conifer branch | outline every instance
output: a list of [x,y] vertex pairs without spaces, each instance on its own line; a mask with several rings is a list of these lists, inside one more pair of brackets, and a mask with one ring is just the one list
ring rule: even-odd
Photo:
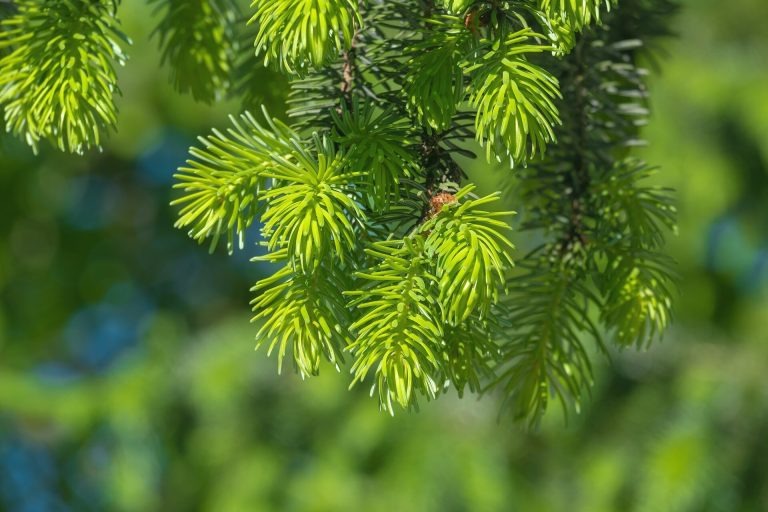
[[[258,343],[278,352],[280,362],[288,353],[301,376],[317,375],[323,359],[340,369],[345,352],[351,355],[352,384],[370,380],[382,409],[409,408],[450,388],[479,392],[497,386],[517,417],[534,425],[555,398],[567,409],[581,406],[592,383],[590,352],[605,350],[604,336],[621,346],[644,346],[664,329],[670,320],[672,270],[660,251],[675,214],[667,191],[642,184],[652,170],[626,156],[626,148],[635,144],[647,109],[633,98],[644,98],[643,71],[636,67],[633,42],[644,39],[637,18],[657,15],[645,0],[590,1],[542,0],[478,2],[470,0],[393,0],[362,3],[351,0],[254,0],[255,47],[259,57],[293,75],[288,109],[295,129],[270,120],[266,129],[252,121],[225,134],[214,132],[179,174],[183,210],[178,224],[200,240],[227,235],[229,243],[259,218],[268,260],[283,263],[282,269],[254,286],[254,320],[260,322]],[[456,157],[473,155],[461,143],[475,137],[490,157],[517,165],[524,210],[523,230],[542,230],[545,241],[514,269],[506,213],[487,209],[499,196],[474,197]],[[313,15],[326,30],[307,23]],[[651,22],[652,36],[662,32]]]
[[[509,286],[518,285],[506,301],[509,340],[496,383],[504,389],[515,415],[536,423],[551,397],[558,397],[563,405],[580,404],[591,382],[590,364],[584,342],[591,339],[599,350],[603,350],[602,331],[611,332],[610,339],[620,346],[647,346],[670,322],[674,275],[671,262],[657,252],[663,245],[666,231],[674,226],[674,211],[667,190],[648,187],[640,184],[651,173],[645,163],[621,156],[626,147],[637,144],[637,130],[648,110],[634,102],[645,97],[644,72],[636,67],[634,51],[645,34],[610,33],[611,22],[623,27],[622,17],[635,17],[644,5],[626,1],[611,12],[607,27],[580,34],[572,54],[562,62],[559,78],[564,97],[571,101],[560,105],[564,126],[556,133],[559,143],[546,160],[532,164],[520,174],[529,214],[524,224],[526,229],[545,229],[551,238],[522,262],[523,273],[514,276]],[[600,311],[599,319],[594,318],[593,311]],[[530,390],[539,389],[537,399]]]
[[301,143],[299,136],[289,128],[278,121],[270,119],[265,109],[268,127],[263,127],[248,112],[239,119],[230,118],[234,127],[223,133],[215,129],[213,135],[199,139],[204,148],[190,148],[191,159],[187,161],[187,167],[181,167],[175,177],[179,181],[173,187],[184,191],[185,195],[173,201],[172,205],[182,205],[176,227],[189,229],[189,235],[201,243],[210,238],[211,252],[215,249],[221,236],[226,235],[228,252],[232,252],[236,236],[239,246],[243,246],[245,232],[264,209],[261,196],[267,183],[266,171],[283,162],[291,161]]
[[544,69],[529,62],[527,56],[553,50],[548,46],[529,44],[529,40],[540,36],[527,28],[511,34],[487,49],[478,62],[468,66],[465,70],[473,75],[473,93],[470,100],[477,113],[475,124],[476,137],[486,148],[488,160],[493,155],[499,159],[508,155],[514,163],[525,163],[530,158],[543,155],[548,144],[555,141],[554,127],[560,123],[559,114],[553,100],[560,97],[557,80]]
[[472,389],[479,389],[479,376],[488,374],[490,363],[498,354],[491,341],[497,325],[489,316],[490,308],[498,302],[507,270],[513,265],[510,252],[513,248],[503,233],[510,227],[498,218],[511,212],[488,212],[478,208],[498,200],[497,194],[481,198],[469,198],[474,186],[466,186],[435,209],[430,219],[404,239],[375,243],[365,251],[380,262],[373,268],[356,273],[366,283],[361,290],[347,291],[348,295],[358,297],[349,305],[366,311],[351,327],[358,336],[349,349],[355,357],[353,384],[361,380],[375,367],[381,407],[393,413],[393,402],[407,408],[416,405],[418,394],[432,400],[440,388],[440,380],[462,392],[467,384]]
[[[254,319],[258,324],[258,345],[278,354],[278,370],[287,356],[302,377],[318,374],[324,360],[340,370],[350,355],[353,384],[369,379],[383,409],[409,408],[448,389],[477,392],[498,386],[516,416],[535,424],[553,399],[579,409],[592,383],[590,352],[605,350],[604,338],[621,347],[646,347],[671,321],[674,266],[662,253],[666,234],[674,228],[675,212],[669,190],[646,185],[653,168],[630,156],[648,112],[644,70],[637,63],[648,41],[667,34],[666,21],[675,4],[669,0],[251,0],[250,11],[241,14],[234,0],[151,0],[160,19],[155,30],[175,88],[205,102],[243,93],[247,101],[259,95],[261,82],[253,79],[263,63],[287,75],[290,126],[267,116],[260,122],[248,113],[232,120],[232,127],[202,138],[176,176],[178,226],[199,242],[243,247],[250,228],[258,224],[266,261],[280,263],[280,270],[254,285]],[[125,61],[115,0],[0,0],[0,102],[7,128],[34,147],[46,139],[63,151],[78,152],[97,146],[116,121],[115,95],[119,93],[114,66]],[[521,229],[544,241],[514,267],[506,212],[492,211],[499,194],[476,197],[458,158],[475,156],[464,143],[476,139],[490,158],[515,166],[524,217]],[[255,44],[245,57],[241,48]]]
[[429,399],[434,398],[439,388],[434,380],[439,364],[438,353],[442,330],[436,302],[428,290],[438,279],[430,273],[431,265],[424,253],[422,237],[416,237],[399,241],[374,243],[368,253],[383,260],[378,266],[366,272],[357,273],[359,277],[375,284],[372,288],[348,294],[361,296],[351,304],[366,312],[351,327],[359,335],[349,348],[355,359],[352,369],[354,376],[353,384],[360,381],[375,367],[376,383],[381,407],[393,414],[393,402],[405,408],[417,405],[417,394],[422,394]]
[[504,305],[504,320],[510,331],[503,346],[502,364],[494,370],[498,376],[491,386],[497,386],[503,394],[505,404],[516,419],[527,421],[532,426],[536,425],[546,411],[553,396],[559,399],[566,417],[571,406],[578,411],[592,383],[592,374],[590,358],[583,339],[584,332],[601,346],[602,340],[598,326],[590,319],[584,300],[595,303],[597,299],[584,281],[577,266],[564,261],[556,263],[528,260],[523,263],[524,273],[514,278],[515,286]]
[[497,217],[509,216],[512,212],[489,212],[477,208],[498,200],[498,194],[479,199],[471,199],[458,204],[463,197],[470,193],[473,187],[469,185],[450,198],[450,202],[440,205],[432,218],[419,229],[426,234],[427,255],[437,258],[436,276],[439,280],[439,298],[446,324],[458,325],[467,320],[476,312],[480,320],[484,319],[490,312],[491,307],[498,302],[506,271],[513,266],[510,253],[514,248],[504,232],[510,227]]
[[[296,369],[303,378],[318,375],[322,359],[330,361],[337,368],[344,362],[343,351],[352,342],[347,328],[351,322],[345,299],[340,291],[349,286],[347,276],[333,264],[326,264],[312,272],[299,272],[289,263],[273,275],[258,282],[251,290],[255,296],[251,303],[255,313],[253,319],[262,323],[257,335],[257,347],[268,343],[268,356],[277,348],[278,372],[282,370],[283,358],[290,352]],[[288,253],[285,249],[258,259],[281,263],[288,258]]]
[[363,173],[349,172],[343,154],[337,153],[328,139],[316,137],[314,141],[316,155],[297,145],[293,158],[274,157],[274,165],[264,171],[264,177],[273,179],[273,186],[262,194],[263,199],[268,202],[269,206],[262,217],[263,224],[262,233],[271,252],[286,248],[293,264],[306,272],[315,270],[331,251],[340,262],[344,262],[347,255],[355,246],[354,228],[348,217],[363,218],[364,214],[353,198],[353,186]]
[[337,56],[339,52],[350,48],[356,29],[362,26],[362,20],[356,0],[253,0],[252,8],[256,10],[250,22],[259,22],[259,29],[255,44],[257,53],[263,55],[265,64],[274,63],[290,73],[302,74],[313,68],[321,67]]
[[232,85],[232,76],[236,58],[239,50],[234,28],[234,24],[239,17],[239,9],[234,0],[150,0],[156,7],[156,14],[162,13],[162,19],[152,34],[157,35],[163,48],[162,62],[172,67],[171,80],[175,88],[182,93],[190,92],[196,100],[210,102],[223,98]]
[[116,15],[117,3],[111,0],[58,0],[47,2],[32,0],[19,0],[13,15],[1,21],[0,52],[9,51],[0,58],[0,104],[4,109],[6,130],[22,138],[36,151],[41,140],[48,140],[62,151],[81,153],[90,148],[100,146],[105,132],[115,126],[117,118],[114,96],[119,93],[114,65],[123,65],[126,59],[120,44],[131,43],[119,30]]
[[604,12],[610,11],[612,5],[615,0],[539,0],[540,8],[551,18],[573,26],[578,30],[588,25],[593,22],[599,22]]

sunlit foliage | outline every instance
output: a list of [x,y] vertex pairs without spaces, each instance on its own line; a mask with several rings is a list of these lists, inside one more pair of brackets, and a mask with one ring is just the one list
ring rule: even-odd
[[[592,383],[591,355],[609,345],[644,347],[659,337],[671,321],[674,273],[663,251],[665,237],[676,221],[670,191],[645,185],[651,168],[629,154],[647,117],[645,69],[638,67],[647,41],[662,35],[672,4],[665,0],[414,1],[410,0],[253,0],[248,7],[231,0],[151,1],[159,19],[154,30],[175,89],[206,103],[240,93],[252,100],[248,68],[264,65],[287,75],[290,85],[288,121],[267,114],[232,117],[232,127],[201,138],[176,174],[178,227],[213,250],[223,241],[230,253],[259,237],[266,255],[258,259],[281,265],[275,274],[255,284],[253,305],[259,346],[276,353],[280,369],[287,357],[303,378],[320,373],[324,360],[337,369],[350,368],[352,384],[366,381],[386,411],[416,406],[418,397],[433,399],[447,389],[500,390],[516,417],[536,423],[554,397],[566,408],[580,408]],[[63,150],[78,153],[100,145],[105,131],[116,125],[116,64],[124,63],[115,0],[21,0],[3,22],[0,37],[0,99],[8,129],[34,146],[47,139]],[[511,232],[512,212],[496,205],[503,194],[477,195],[464,170],[474,140],[482,146],[487,160],[510,168],[500,189],[515,191],[522,235]],[[538,241],[530,254],[514,252],[520,237]]]

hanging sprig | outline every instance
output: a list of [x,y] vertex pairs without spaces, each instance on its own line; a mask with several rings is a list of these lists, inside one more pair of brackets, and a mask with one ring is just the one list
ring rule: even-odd
[[373,268],[355,274],[366,283],[361,290],[349,291],[348,295],[357,297],[350,305],[364,311],[351,328],[358,336],[349,349],[355,357],[353,368],[356,382],[362,380],[374,367],[381,406],[392,414],[394,403],[408,408],[417,404],[417,397],[422,395],[431,400],[444,385],[453,385],[461,393],[468,384],[474,391],[479,389],[479,376],[487,374],[499,351],[493,348],[492,335],[498,332],[498,325],[488,315],[490,307],[498,301],[500,288],[504,285],[507,269],[513,265],[510,253],[512,246],[505,236],[509,226],[497,218],[510,213],[483,211],[481,207],[499,199],[496,195],[473,199],[469,196],[474,187],[467,186],[433,209],[431,219],[406,239],[374,243],[366,252],[379,262]]
[[[290,352],[296,369],[303,378],[318,374],[322,360],[326,360],[338,368],[343,362],[343,350],[353,341],[347,329],[352,321],[342,291],[349,286],[348,276],[331,262],[308,273],[297,271],[291,262],[273,275],[258,282],[252,289],[255,296],[251,303],[255,313],[253,320],[262,323],[257,335],[258,346],[268,345],[268,355],[277,348],[278,371],[282,370],[283,358]],[[257,259],[274,262],[283,262],[290,260],[287,248]]]
[[472,39],[472,34],[464,25],[461,19],[456,17],[443,16],[439,18],[429,20],[429,26],[421,32],[423,39],[408,47],[407,74],[405,80],[404,89],[408,111],[421,125],[430,130],[443,131],[450,127],[452,119],[465,95],[464,72],[460,64],[468,52]]
[[[106,132],[115,126],[117,118],[115,96],[119,91],[114,65],[123,65],[126,59],[121,46],[130,42],[119,30],[116,14],[117,3],[111,0],[58,0],[54,1],[18,0],[14,14],[0,23],[0,104],[4,109],[6,130],[24,139],[35,151],[42,140],[47,140],[62,151],[81,153],[90,148],[100,146]],[[2,55],[7,48],[11,52]]]
[[433,218],[422,226],[421,231],[426,234],[426,250],[428,255],[437,259],[436,270],[440,293],[439,298],[445,322],[456,327],[476,313],[481,319],[487,316],[492,305],[498,303],[500,292],[505,284],[507,270],[513,266],[511,252],[514,248],[504,232],[510,229],[508,224],[498,219],[514,212],[489,212],[480,208],[499,199],[499,193],[481,198],[461,200],[471,193],[475,186],[467,186],[461,190],[437,211]]
[[514,163],[524,163],[529,159],[544,155],[547,145],[555,141],[554,127],[561,123],[554,101],[560,97],[557,79],[544,69],[530,62],[527,56],[549,51],[551,47],[529,43],[531,39],[539,36],[530,29],[526,28],[507,36],[504,40],[495,42],[481,58],[467,67],[466,71],[472,74],[472,91],[470,102],[477,111],[475,123],[476,137],[486,148],[488,160],[493,155],[499,159],[508,155]]
[[602,312],[602,319],[607,328],[612,331],[615,343],[622,347],[636,346],[640,348],[646,348],[663,333],[671,321],[672,315],[672,300],[677,277],[672,270],[674,263],[663,255],[652,252],[639,251],[627,252],[615,251],[608,254],[612,259],[605,270],[598,279],[598,285],[605,297]]
[[290,73],[304,73],[309,69],[319,67],[338,57],[343,50],[350,47],[356,30],[363,25],[356,0],[254,0],[251,5],[255,12],[250,22],[259,24],[259,29],[255,43],[257,53],[262,55],[266,64],[272,63]]
[[517,419],[528,421],[529,425],[535,425],[541,418],[553,397],[558,399],[566,416],[571,406],[579,410],[592,383],[591,361],[585,343],[589,338],[602,348],[602,337],[599,329],[590,316],[590,307],[601,302],[582,280],[579,268],[570,261],[549,269],[526,262],[522,274],[513,277],[514,289],[506,299],[502,309],[508,333],[503,344],[503,362],[495,370],[499,378],[492,384],[503,393],[505,405]]
[[667,233],[676,229],[676,209],[670,189],[643,184],[658,171],[639,160],[629,158],[617,163],[611,171],[610,176],[593,184],[593,194],[600,199],[596,225],[597,239],[604,241],[607,249],[621,245],[631,249],[657,249],[664,246]]
[[603,13],[610,10],[615,0],[538,0],[540,8],[552,18],[574,26],[579,29],[594,22],[599,22]]
[[526,212],[523,230],[537,230],[545,241],[519,264],[526,271],[513,277],[509,284],[511,292],[505,303],[508,343],[497,371],[501,377],[497,382],[515,415],[535,424],[553,398],[558,399],[567,411],[571,403],[578,409],[591,383],[589,353],[611,343],[619,347],[645,347],[658,338],[670,322],[675,279],[672,262],[660,253],[668,233],[675,225],[675,211],[669,190],[644,184],[653,171],[645,162],[627,156],[628,149],[639,144],[638,131],[648,116],[644,71],[637,66],[638,53],[642,51],[646,28],[658,34],[658,15],[653,2],[624,2],[608,15],[609,25],[581,35],[570,57],[559,62],[557,74],[565,99],[557,103],[564,123],[554,131],[559,142],[545,160],[532,162],[517,174]]
[[602,271],[595,275],[596,284],[604,298],[601,313],[602,319],[607,328],[613,332],[613,340],[621,347],[636,346],[640,348],[647,347],[662,334],[672,319],[672,303],[677,279],[674,262],[659,251],[664,245],[667,232],[675,229],[676,211],[668,189],[642,184],[654,171],[641,161],[629,158],[620,162],[609,179],[599,183],[602,190],[600,216],[596,226],[596,239],[597,253],[603,262]]
[[[350,172],[343,154],[337,152],[329,140],[316,135],[311,143],[305,144],[285,128],[276,148],[291,149],[287,153],[271,152],[259,176],[270,181],[271,186],[257,196],[268,206],[261,214],[263,243],[270,251],[267,256],[255,259],[283,263],[284,267],[273,275],[258,282],[252,290],[257,295],[252,304],[255,313],[254,320],[263,322],[257,335],[258,345],[269,344],[269,354],[278,346],[279,370],[286,352],[291,351],[295,368],[303,377],[317,375],[323,357],[337,367],[343,362],[342,352],[352,341],[347,331],[351,322],[351,315],[342,291],[349,286],[349,274],[344,265],[356,243],[353,225],[365,222],[365,216],[353,198],[355,185],[359,180],[359,173]],[[267,150],[264,137],[257,142],[261,150]],[[273,121],[273,132],[282,126]]]
[[223,98],[231,87],[234,62],[239,50],[234,26],[239,16],[239,9],[234,0],[151,0],[157,7],[156,13],[162,12],[162,18],[154,32],[159,37],[163,52],[161,61],[171,67],[171,80],[175,88],[182,93],[190,93],[197,101],[210,102]]
[[246,231],[264,208],[261,195],[267,184],[266,171],[283,162],[292,160],[302,143],[297,134],[279,121],[271,119],[265,109],[264,115],[267,120],[267,127],[261,126],[251,114],[245,113],[238,119],[231,117],[232,127],[224,133],[215,129],[212,135],[199,138],[203,148],[190,148],[191,158],[185,167],[181,167],[175,177],[179,181],[173,187],[184,191],[184,195],[173,201],[172,205],[182,205],[175,227],[187,229],[191,237],[201,243],[209,239],[211,251],[215,249],[222,235],[226,236],[227,249],[231,254],[235,245],[235,238],[242,249]]
[[438,373],[440,342],[443,334],[438,305],[431,291],[438,279],[431,273],[432,266],[424,251],[422,238],[418,236],[402,240],[375,243],[366,252],[381,261],[377,266],[365,272],[358,273],[357,277],[371,283],[362,290],[347,293],[357,297],[351,305],[363,311],[362,315],[350,328],[358,335],[349,348],[355,359],[352,369],[354,376],[353,384],[362,380],[374,369],[376,381],[372,390],[377,389],[381,407],[393,415],[395,403],[406,409],[417,404],[417,396],[422,395],[429,399],[434,398],[439,388],[434,379]]
[[331,250],[341,263],[356,244],[351,218],[363,223],[365,215],[352,197],[353,186],[362,173],[349,171],[344,155],[336,152],[329,140],[316,136],[314,142],[316,155],[298,146],[293,159],[277,158],[273,168],[264,172],[264,176],[274,180],[275,185],[263,194],[263,198],[270,205],[262,217],[263,224],[262,235],[267,241],[267,246],[272,252],[286,247],[291,261],[305,272],[313,271]]

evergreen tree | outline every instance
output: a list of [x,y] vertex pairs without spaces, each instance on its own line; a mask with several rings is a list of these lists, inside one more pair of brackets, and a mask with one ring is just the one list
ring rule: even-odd
[[[231,128],[202,137],[177,175],[179,227],[214,250],[222,240],[230,251],[243,246],[248,228],[258,223],[267,255],[259,259],[279,264],[280,270],[253,286],[258,343],[277,355],[279,368],[287,356],[302,377],[317,375],[323,361],[352,370],[352,383],[366,382],[387,411],[416,406],[419,398],[431,400],[452,387],[461,393],[499,389],[516,418],[537,422],[553,397],[577,409],[591,383],[591,354],[613,345],[644,347],[658,337],[669,323],[674,279],[671,263],[661,250],[675,217],[670,192],[646,184],[654,169],[631,154],[647,116],[644,60],[652,60],[651,44],[664,34],[675,4],[669,0],[256,0],[248,7],[231,0],[152,0],[158,10],[157,38],[177,89],[205,102],[239,93],[251,103],[257,95],[252,73],[263,65],[280,71],[290,79],[288,124],[264,112],[259,119],[247,112],[232,119]],[[63,151],[78,152],[100,145],[104,132],[115,126],[116,65],[123,65],[129,39],[119,31],[117,0],[16,0],[0,11],[0,103],[8,131],[24,138],[33,148],[46,139]],[[483,157],[510,169],[503,188],[520,203],[520,231],[510,237],[510,212],[496,211],[502,192],[480,197],[456,157],[471,156],[472,138],[482,147]],[[514,240],[536,240],[528,255],[515,252]]]

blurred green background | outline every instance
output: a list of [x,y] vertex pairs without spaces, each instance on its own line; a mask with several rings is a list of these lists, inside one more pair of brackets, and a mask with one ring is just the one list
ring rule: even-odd
[[[226,115],[241,109],[235,101],[205,107],[171,91],[154,41],[148,41],[151,10],[141,2],[123,2],[124,29],[134,40],[129,64],[121,72],[120,128],[103,152],[76,158],[45,150],[38,158],[14,138],[0,136],[0,510],[19,511],[283,511],[768,511],[768,3],[764,0],[687,0],[673,24],[679,37],[664,44],[663,70],[651,79],[654,117],[644,134],[651,144],[641,152],[663,168],[658,181],[679,190],[680,230],[668,245],[683,274],[675,324],[662,343],[643,353],[627,351],[599,361],[592,401],[566,425],[555,408],[537,432],[525,432],[507,419],[497,420],[498,400],[493,396],[460,400],[450,394],[412,414],[384,415],[363,388],[346,391],[347,377],[327,369],[320,378],[304,383],[292,373],[277,376],[275,360],[253,350],[255,328],[248,323],[249,286],[266,270],[248,261],[257,249],[210,255],[172,227],[171,176],[197,135],[226,123]],[[262,93],[277,113],[274,90],[281,83],[265,76]],[[472,177],[487,189],[493,186],[498,175],[478,167]]]

